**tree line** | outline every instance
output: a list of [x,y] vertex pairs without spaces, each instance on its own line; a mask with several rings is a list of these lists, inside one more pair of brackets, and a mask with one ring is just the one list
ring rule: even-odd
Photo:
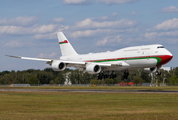
[[[70,80],[72,84],[89,84],[87,83],[96,84],[117,84],[123,82],[134,82],[134,84],[149,83],[150,83],[152,79],[152,75],[148,74],[141,70],[130,70],[129,72],[129,76],[127,80],[121,80],[122,72],[116,72],[117,77],[115,79],[111,79],[107,78],[102,80],[97,80],[97,76],[96,74],[92,75],[87,73],[88,72],[84,73],[81,71],[70,69],[68,69],[68,68],[63,71],[55,71],[50,68],[47,68],[43,70],[27,69],[29,70],[17,71],[13,71],[15,70],[9,71],[4,71],[0,72],[0,84],[64,84],[64,83],[66,79]],[[161,73],[163,73],[159,76],[154,75],[153,79],[154,83],[156,79],[160,83],[162,83],[164,80],[164,83],[172,85],[178,84],[178,67],[177,67],[170,71],[169,72],[161,69]]]

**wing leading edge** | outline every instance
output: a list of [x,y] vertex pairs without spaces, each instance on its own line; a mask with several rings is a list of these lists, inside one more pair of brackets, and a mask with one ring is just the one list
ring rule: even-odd
[[86,62],[72,61],[68,61],[59,59],[55,59],[43,58],[37,58],[25,57],[17,56],[7,55],[5,56],[16,58],[30,60],[42,61],[46,61],[47,64],[51,65],[53,61],[61,61],[61,62],[73,65],[73,64],[76,65],[81,65],[90,64],[88,63],[96,64],[102,67],[116,66],[125,67],[130,66],[130,65],[123,61],[119,62],[109,63],[102,63],[90,62]]
[[72,61],[68,61],[57,59],[41,58],[37,58],[23,57],[19,56],[5,55],[9,57],[24,59],[29,60],[43,61],[46,61],[48,65],[49,64],[50,64],[54,61],[60,61],[64,63],[75,64],[85,64],[85,62]]

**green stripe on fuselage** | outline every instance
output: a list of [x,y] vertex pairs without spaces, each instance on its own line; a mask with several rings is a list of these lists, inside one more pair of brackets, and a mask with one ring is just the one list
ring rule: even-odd
[[130,58],[126,59],[128,58],[124,59],[120,59],[110,60],[105,59],[107,60],[94,61],[92,62],[105,62],[118,61],[128,60],[132,60],[145,59],[151,59],[149,58],[156,59],[157,60],[157,64],[158,66],[161,61],[161,58],[157,57],[145,57],[143,58]]

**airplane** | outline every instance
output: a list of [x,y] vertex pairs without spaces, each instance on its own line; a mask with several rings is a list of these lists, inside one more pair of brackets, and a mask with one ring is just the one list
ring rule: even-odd
[[45,63],[50,65],[54,71],[62,71],[66,68],[69,67],[73,67],[79,70],[80,71],[87,72],[90,74],[97,74],[97,79],[100,80],[104,78],[116,78],[116,73],[115,75],[114,71],[123,71],[123,75],[122,78],[123,80],[128,78],[130,69],[143,69],[144,72],[149,73],[155,72],[157,68],[157,75],[161,74],[160,70],[161,66],[169,62],[173,57],[173,55],[166,49],[165,49],[163,45],[158,44],[129,47],[113,51],[109,51],[100,53],[78,54],[74,49],[68,40],[63,33],[64,32],[57,32],[57,35],[62,56],[58,59],[38,58],[21,57],[19,56],[6,55],[6,56],[16,58],[31,60],[45,61],[47,62]]

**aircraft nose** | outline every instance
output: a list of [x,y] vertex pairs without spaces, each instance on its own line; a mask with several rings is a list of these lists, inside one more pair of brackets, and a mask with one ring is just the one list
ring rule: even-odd
[[161,66],[169,62],[173,57],[172,53],[171,55],[165,55],[165,56],[161,58],[160,66],[161,64]]
[[169,62],[173,57],[173,55],[167,55],[166,61]]

